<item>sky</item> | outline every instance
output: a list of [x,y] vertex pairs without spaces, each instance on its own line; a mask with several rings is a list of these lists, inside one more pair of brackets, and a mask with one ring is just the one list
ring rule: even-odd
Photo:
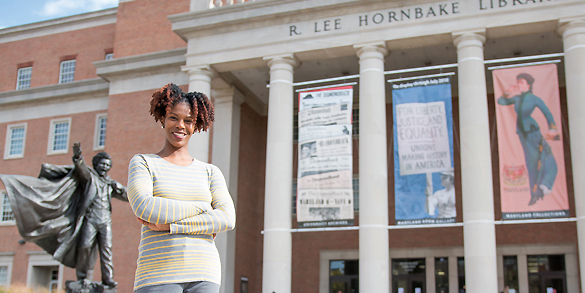
[[118,0],[0,0],[0,29],[52,19],[114,7],[118,7]]

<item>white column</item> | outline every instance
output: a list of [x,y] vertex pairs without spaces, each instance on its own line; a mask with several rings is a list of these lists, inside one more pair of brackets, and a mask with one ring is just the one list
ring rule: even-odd
[[[208,66],[204,66],[202,67],[184,67],[183,70],[188,72],[189,78],[189,92],[195,91],[203,93],[211,99],[211,80],[214,74],[213,70]],[[209,133],[210,129],[204,132],[195,133],[191,136],[188,147],[190,155],[196,159],[203,162],[209,162]]]
[[585,177],[585,152],[583,149],[585,142],[585,104],[585,18],[568,21],[561,21],[561,26],[559,30],[562,36],[563,40],[565,58],[564,62],[565,70],[568,115],[569,121],[571,154],[573,163],[572,168],[573,173],[575,208],[577,220],[577,229],[580,271],[581,291],[585,290],[585,181],[583,180]]
[[[212,148],[212,163],[218,167],[224,175],[228,189],[236,207],[236,216],[237,214],[237,198],[238,176],[239,149],[240,139],[240,121],[241,105],[244,101],[244,96],[233,87],[211,91],[214,98],[215,114],[214,130]],[[220,293],[231,293],[235,292],[235,263],[236,231],[232,230],[225,233],[219,233],[215,239],[215,243],[220,255],[222,271],[222,281]]]
[[454,33],[454,43],[457,48],[460,125],[462,189],[463,219],[464,223],[464,248],[466,287],[467,292],[497,292],[498,288],[494,212],[490,141],[483,47],[485,39],[481,32]]
[[354,45],[360,63],[359,94],[360,111],[359,148],[359,183],[360,205],[359,232],[359,280],[360,292],[390,292],[389,278],[390,274],[389,266],[388,193],[386,110],[384,68],[384,57],[388,52],[383,42]]
[[288,55],[265,57],[270,69],[270,82],[268,113],[265,190],[264,232],[262,293],[291,293],[292,242],[291,235],[292,215],[291,211],[292,207],[291,201],[293,158],[293,109],[294,105],[293,86],[293,68],[299,64],[296,58],[292,54]]

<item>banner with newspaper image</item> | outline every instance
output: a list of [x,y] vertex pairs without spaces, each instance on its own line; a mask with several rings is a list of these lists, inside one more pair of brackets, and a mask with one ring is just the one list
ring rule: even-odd
[[353,87],[345,86],[304,92],[299,92],[299,103],[298,124],[299,130],[298,143],[297,206],[297,220],[300,228],[353,225],[354,219],[352,177],[352,119]]
[[498,138],[500,187],[502,218],[506,220],[569,217],[569,206],[561,125],[561,113],[557,67],[554,63],[544,65],[528,66],[493,70],[493,76]]
[[395,195],[395,219],[397,225],[441,224],[455,222],[456,212],[456,202],[454,182],[453,147],[453,127],[450,77],[439,77],[392,84],[394,153]]

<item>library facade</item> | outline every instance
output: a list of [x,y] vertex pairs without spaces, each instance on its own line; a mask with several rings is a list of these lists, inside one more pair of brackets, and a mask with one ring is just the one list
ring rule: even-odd
[[[410,292],[443,293],[476,292],[584,292],[585,276],[585,182],[585,114],[585,2],[578,0],[462,0],[458,1],[332,0],[119,0],[119,7],[19,26],[0,29],[0,130],[1,174],[38,175],[42,163],[71,166],[72,144],[80,141],[86,159],[104,150],[112,156],[111,178],[126,185],[129,160],[137,153],[157,153],[163,146],[164,132],[149,114],[151,93],[172,81],[186,91],[199,91],[211,97],[215,107],[215,121],[209,132],[193,134],[188,147],[192,156],[221,168],[236,208],[236,229],[218,235],[215,241],[222,263],[221,292],[305,293]],[[67,280],[76,280],[75,270],[62,265],[35,244],[21,240],[4,185],[0,185],[3,203],[0,232],[0,284],[63,289]],[[119,292],[132,292],[141,227],[127,202],[112,200],[113,263]],[[92,280],[101,280],[99,265],[95,267]]]

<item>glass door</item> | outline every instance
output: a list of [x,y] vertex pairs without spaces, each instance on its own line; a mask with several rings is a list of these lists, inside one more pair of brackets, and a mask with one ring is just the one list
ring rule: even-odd
[[544,275],[546,276],[541,276],[542,283],[542,287],[545,291],[542,293],[566,293],[566,291],[565,284],[566,284],[564,276],[548,276]]
[[412,276],[414,275],[407,276],[404,275],[400,276],[393,276],[393,291],[391,292],[398,293],[426,293],[425,286],[425,276]]

